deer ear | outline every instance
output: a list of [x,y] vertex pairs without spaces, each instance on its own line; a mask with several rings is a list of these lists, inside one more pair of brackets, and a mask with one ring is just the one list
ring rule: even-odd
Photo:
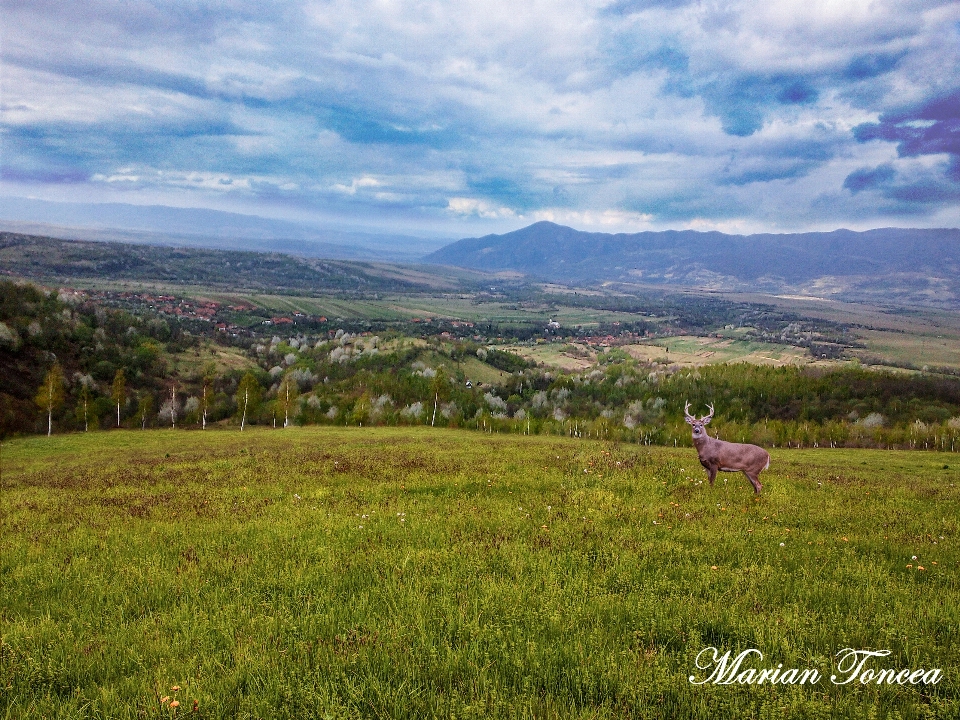
[[695,419],[690,416],[686,416],[685,419],[685,420],[688,424],[693,425]]
[[712,417],[708,416],[704,418],[702,418],[701,422],[705,425],[710,423]]

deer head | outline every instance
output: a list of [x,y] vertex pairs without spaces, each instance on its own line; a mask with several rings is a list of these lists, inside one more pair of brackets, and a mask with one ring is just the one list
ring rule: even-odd
[[685,402],[685,421],[692,426],[692,435],[695,440],[706,435],[704,426],[710,422],[714,414],[714,406],[711,404],[707,405],[710,411],[709,414],[698,419],[689,413],[689,402]]

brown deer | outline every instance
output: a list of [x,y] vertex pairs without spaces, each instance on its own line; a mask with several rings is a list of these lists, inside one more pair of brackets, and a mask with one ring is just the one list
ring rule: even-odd
[[689,401],[685,405],[685,421],[692,426],[692,438],[702,466],[707,470],[710,484],[714,484],[717,472],[743,472],[753,486],[756,494],[760,494],[762,486],[758,479],[761,472],[770,466],[770,454],[762,448],[751,444],[732,443],[713,438],[708,435],[705,428],[714,415],[714,406],[709,404],[710,413],[699,420],[689,414]]

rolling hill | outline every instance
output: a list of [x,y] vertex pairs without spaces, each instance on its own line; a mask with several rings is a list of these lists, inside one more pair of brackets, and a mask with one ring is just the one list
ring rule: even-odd
[[375,292],[407,292],[461,289],[473,285],[467,273],[451,273],[439,268],[424,268],[393,264],[313,258],[286,254],[187,247],[166,247],[115,242],[96,242],[61,239],[0,231],[0,276],[56,283],[125,281],[174,285],[190,285],[214,289],[249,290],[264,292],[361,294]]

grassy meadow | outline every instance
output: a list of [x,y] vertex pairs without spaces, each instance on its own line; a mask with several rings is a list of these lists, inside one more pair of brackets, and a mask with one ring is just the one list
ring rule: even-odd
[[744,362],[767,365],[807,364],[815,361],[805,349],[771,343],[764,343],[717,337],[676,336],[657,340],[641,344],[625,346],[625,350],[637,360],[668,362],[687,367],[694,367],[709,364]]
[[[742,475],[725,475],[711,489],[692,449],[650,448],[544,436],[528,437],[423,428],[303,428],[281,430],[125,431],[24,438],[3,444],[0,490],[0,717],[480,718],[561,717],[586,718],[943,718],[960,716],[960,555],[957,551],[960,467],[956,454],[854,450],[775,450],[758,500]],[[825,677],[817,685],[692,686],[696,654],[709,645],[735,653],[752,646],[765,654],[756,667],[815,668]],[[892,650],[875,668],[943,669],[939,685],[832,685],[834,653],[846,648]]]

